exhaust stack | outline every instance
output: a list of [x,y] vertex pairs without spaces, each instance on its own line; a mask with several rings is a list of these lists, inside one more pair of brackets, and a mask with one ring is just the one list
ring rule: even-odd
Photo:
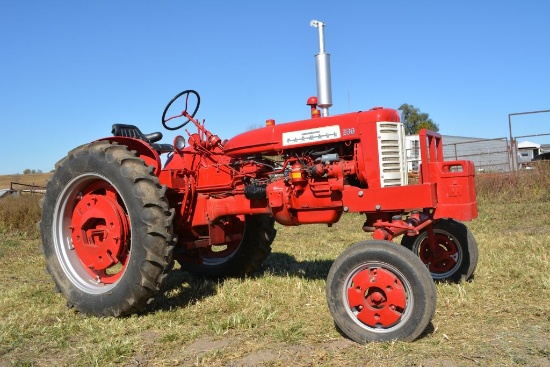
[[328,109],[332,106],[331,78],[330,67],[330,54],[325,53],[324,36],[324,28],[325,24],[317,20],[313,20],[309,23],[313,27],[318,28],[319,38],[319,44],[320,52],[315,56],[316,68],[317,91],[318,105],[321,110],[321,116],[325,117],[329,115]]

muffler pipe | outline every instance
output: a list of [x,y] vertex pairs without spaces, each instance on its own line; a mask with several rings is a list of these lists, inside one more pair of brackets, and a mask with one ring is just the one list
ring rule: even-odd
[[328,110],[332,105],[331,79],[330,66],[330,54],[325,53],[324,34],[324,23],[316,20],[311,20],[310,25],[318,29],[319,37],[319,53],[315,55],[316,69],[318,107],[320,108],[322,117],[330,116]]

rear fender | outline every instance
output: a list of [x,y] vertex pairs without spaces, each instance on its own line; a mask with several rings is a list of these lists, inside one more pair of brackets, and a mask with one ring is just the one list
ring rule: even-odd
[[115,142],[120,145],[126,145],[130,151],[135,151],[139,157],[143,159],[148,166],[152,166],[154,170],[154,173],[157,177],[160,173],[162,168],[160,156],[157,151],[152,148],[149,144],[141,140],[137,139],[130,138],[118,136],[108,137],[97,140]]

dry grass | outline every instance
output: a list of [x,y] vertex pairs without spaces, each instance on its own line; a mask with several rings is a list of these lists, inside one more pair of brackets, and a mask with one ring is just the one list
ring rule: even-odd
[[550,201],[550,191],[547,186],[550,182],[550,162],[546,161],[537,162],[536,170],[523,170],[518,172],[502,173],[488,173],[478,175],[476,182],[479,202],[487,201],[494,203],[515,203],[527,201]]
[[0,243],[0,366],[104,366],[111,365],[134,366],[350,366],[550,366],[550,216],[549,177],[540,172],[529,172],[515,178],[501,177],[503,182],[488,176],[479,176],[480,217],[469,224],[480,246],[480,259],[475,279],[470,283],[437,285],[438,307],[430,329],[423,337],[413,343],[373,343],[363,346],[348,341],[336,331],[326,305],[324,290],[326,276],[333,260],[350,244],[366,238],[360,228],[364,219],[358,215],[348,215],[332,228],[316,225],[287,228],[279,227],[273,251],[262,272],[244,280],[228,280],[220,283],[194,278],[180,270],[173,271],[169,278],[166,291],[156,300],[149,314],[121,319],[85,317],[65,308],[64,298],[53,292],[52,282],[45,273],[38,240],[31,231],[16,229],[13,223],[0,222],[3,235]]
[[11,196],[0,199],[0,233],[6,234],[17,234],[29,238],[39,238],[39,232],[36,225],[40,218],[39,200],[41,199],[42,195],[29,195]]

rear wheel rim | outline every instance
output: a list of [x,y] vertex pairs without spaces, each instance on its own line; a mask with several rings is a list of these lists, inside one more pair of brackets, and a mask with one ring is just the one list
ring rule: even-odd
[[232,221],[233,229],[229,234],[232,239],[225,244],[207,247],[200,250],[201,262],[203,265],[212,266],[220,265],[225,263],[235,256],[241,246],[244,235],[245,228],[246,226],[245,221],[240,221],[238,217],[230,218],[228,220]]
[[103,293],[110,290],[119,282],[126,270],[130,259],[130,222],[125,205],[120,194],[109,180],[102,176],[95,174],[85,174],[76,177],[69,181],[60,194],[54,211],[53,226],[55,251],[61,266],[68,279],[78,288],[86,293],[95,294]]
[[348,274],[343,289],[346,310],[351,319],[361,327],[375,333],[390,333],[401,327],[410,317],[414,302],[411,285],[401,272],[389,264],[378,262],[369,262],[356,268]]

